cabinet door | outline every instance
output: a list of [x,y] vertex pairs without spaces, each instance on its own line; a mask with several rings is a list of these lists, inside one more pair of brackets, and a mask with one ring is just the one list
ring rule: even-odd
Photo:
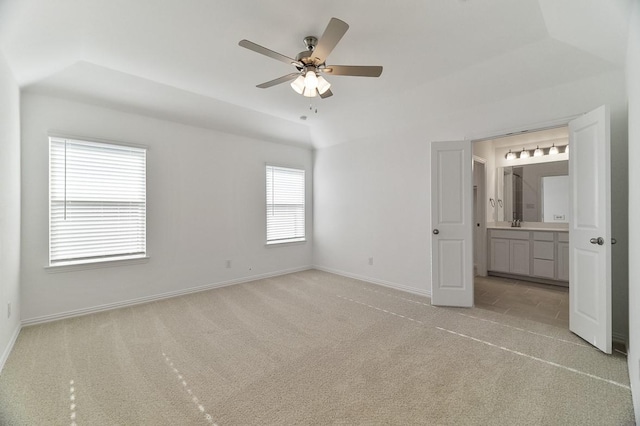
[[568,242],[558,242],[558,274],[557,279],[564,281],[569,281],[569,258],[570,254]]
[[533,260],[533,275],[536,276],[553,279],[555,278],[555,262],[552,260],[539,259],[535,258]]
[[530,273],[530,244],[529,240],[509,240],[510,248],[510,255],[509,272],[516,274],[529,275]]
[[510,270],[509,263],[510,265],[510,246],[509,241],[511,240],[496,238],[490,238],[490,253],[491,261],[490,270],[504,272],[509,272]]

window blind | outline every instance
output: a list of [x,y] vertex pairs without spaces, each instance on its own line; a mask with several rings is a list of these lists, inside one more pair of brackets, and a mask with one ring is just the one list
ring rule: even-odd
[[49,265],[84,263],[146,254],[146,150],[142,148],[51,137],[50,142],[50,238]]
[[266,166],[267,243],[276,243],[298,241],[304,241],[305,237],[305,170],[271,166]]

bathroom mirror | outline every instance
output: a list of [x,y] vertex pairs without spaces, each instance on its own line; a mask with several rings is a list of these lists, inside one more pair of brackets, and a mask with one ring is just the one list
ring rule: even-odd
[[568,161],[559,161],[497,168],[496,183],[496,221],[511,221],[515,219],[526,222],[547,222],[564,223],[568,222],[569,194],[568,169]]

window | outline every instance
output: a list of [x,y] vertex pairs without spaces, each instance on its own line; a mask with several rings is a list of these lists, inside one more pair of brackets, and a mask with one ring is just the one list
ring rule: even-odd
[[267,231],[267,244],[271,244],[301,241],[305,241],[305,170],[271,166],[266,166],[266,197]]
[[146,149],[110,144],[51,137],[50,141],[49,238],[49,262],[50,266],[122,259],[146,256]]

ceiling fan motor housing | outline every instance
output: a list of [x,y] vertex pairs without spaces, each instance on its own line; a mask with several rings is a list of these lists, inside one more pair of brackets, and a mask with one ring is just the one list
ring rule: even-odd
[[312,51],[314,50],[317,44],[318,40],[315,36],[308,36],[303,39],[304,43],[307,49],[307,50]]
[[[306,66],[311,65],[318,67],[323,64],[318,63],[318,59],[312,56],[318,41],[316,37],[312,36],[308,36],[303,39],[303,41],[308,50],[298,53],[295,59]],[[296,67],[300,70],[304,68]]]

